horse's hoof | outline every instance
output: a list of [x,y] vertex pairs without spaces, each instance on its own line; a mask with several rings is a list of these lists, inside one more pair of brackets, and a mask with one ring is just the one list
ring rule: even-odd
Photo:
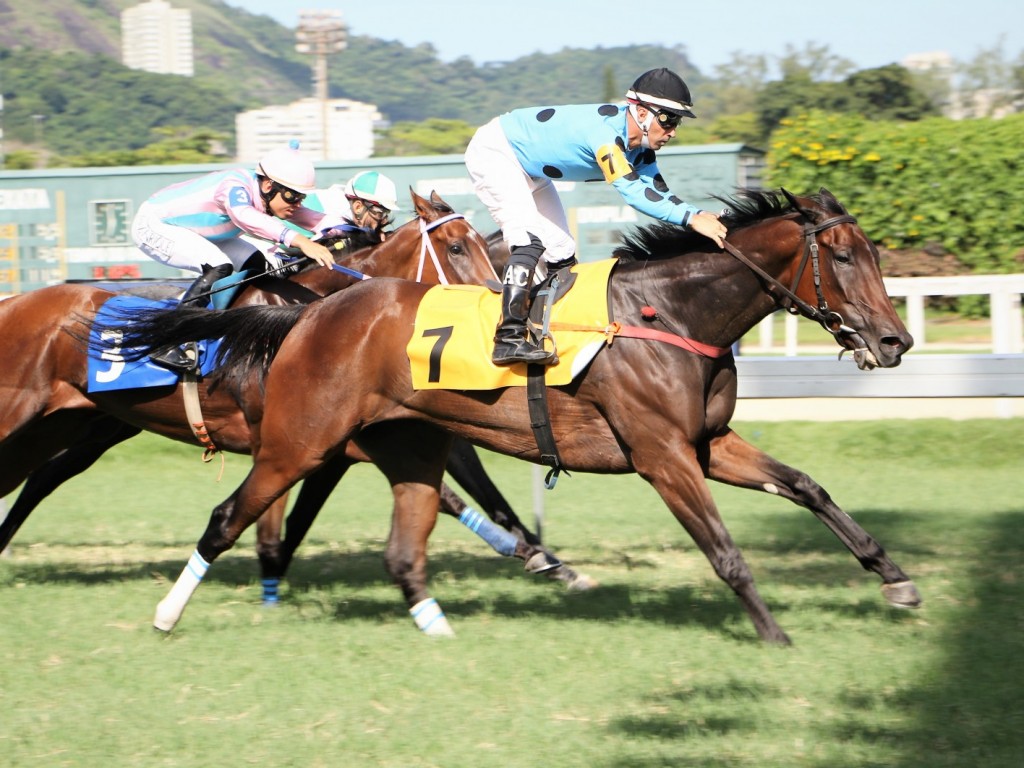
[[571,592],[584,592],[598,587],[600,582],[584,574],[574,573],[572,578],[566,580],[566,589]]
[[181,616],[181,611],[176,610],[167,606],[166,600],[159,603],[154,617],[153,625],[156,630],[165,633],[169,633],[173,630]]
[[552,555],[546,552],[540,551],[535,554],[527,560],[524,566],[527,573],[534,574],[544,573],[562,566],[562,563]]
[[599,582],[595,579],[584,574],[577,574],[576,578],[567,584],[567,588],[571,591],[576,592],[582,592],[591,590],[600,586]]
[[903,608],[916,608],[920,606],[922,602],[922,598],[916,587],[912,581],[908,580],[898,582],[883,584],[881,588],[884,597],[892,606]]

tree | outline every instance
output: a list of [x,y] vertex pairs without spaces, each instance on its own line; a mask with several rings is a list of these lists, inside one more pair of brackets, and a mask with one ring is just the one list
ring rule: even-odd
[[1005,34],[994,47],[986,49],[981,49],[975,57],[960,67],[959,107],[969,115],[975,117],[991,117],[1011,110],[1020,93],[1015,86],[1014,68],[1007,60],[1003,50]]
[[377,156],[405,156],[451,154],[463,153],[477,128],[461,120],[432,118],[421,122],[400,122],[395,124],[381,134],[375,144]]
[[622,97],[622,93],[616,86],[615,70],[610,64],[604,67],[604,91],[602,101],[613,103],[619,101]]
[[856,66],[852,61],[831,53],[827,45],[817,45],[808,42],[801,50],[790,44],[786,45],[786,54],[778,58],[778,67],[784,79],[804,77],[815,82],[833,82],[843,79],[855,70]]
[[854,112],[867,115],[877,120],[915,121],[938,113],[936,106],[932,104],[927,96],[917,88],[909,71],[901,65],[893,64],[882,67],[856,72],[846,79],[834,104],[835,111]]

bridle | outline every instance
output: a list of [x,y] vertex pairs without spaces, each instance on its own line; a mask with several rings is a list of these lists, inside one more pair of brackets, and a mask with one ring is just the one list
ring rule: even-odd
[[443,224],[453,220],[464,219],[464,215],[457,213],[452,213],[428,223],[423,219],[419,218],[419,227],[421,234],[421,241],[420,258],[417,271],[416,282],[421,282],[427,254],[429,253],[431,261],[437,272],[440,284],[445,285],[451,284],[443,270],[429,235],[429,233]]
[[[744,264],[769,284],[768,291],[774,298],[777,306],[793,314],[799,314],[818,323],[835,338],[839,344],[856,355],[868,351],[857,330],[846,325],[840,314],[830,309],[822,291],[819,258],[819,247],[815,234],[842,224],[856,224],[856,217],[846,214],[827,219],[819,224],[807,225],[801,229],[804,246],[802,258],[789,288],[750,260],[740,251],[729,243],[724,241],[725,250]],[[795,292],[807,265],[810,260],[817,301],[816,308],[800,298]]]

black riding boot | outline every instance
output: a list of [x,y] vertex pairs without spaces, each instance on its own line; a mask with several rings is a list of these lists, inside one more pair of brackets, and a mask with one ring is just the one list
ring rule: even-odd
[[[233,270],[232,264],[224,264],[213,267],[204,264],[202,267],[203,273],[188,287],[177,308],[194,305],[201,306],[205,304],[209,290],[215,282],[231,274]],[[192,370],[198,365],[198,355],[196,346],[193,341],[185,345],[185,349],[175,347],[171,347],[159,353],[150,355],[150,359],[155,363],[169,369],[180,371],[187,371]],[[191,357],[186,351],[192,352]]]
[[534,270],[544,249],[539,239],[531,234],[531,244],[527,246],[514,246],[504,273],[502,296],[502,317],[495,334],[492,361],[495,365],[509,365],[517,363],[551,364],[555,362],[554,352],[537,345],[529,336],[527,326],[530,304],[530,292]]

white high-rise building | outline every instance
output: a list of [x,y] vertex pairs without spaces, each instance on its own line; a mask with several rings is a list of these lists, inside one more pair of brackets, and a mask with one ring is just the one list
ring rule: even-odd
[[372,156],[374,147],[374,128],[384,119],[375,105],[344,99],[333,99],[323,102],[314,98],[305,98],[284,106],[271,106],[239,113],[236,118],[237,158],[239,162],[254,163],[266,152],[297,139],[304,154],[315,160],[339,160],[364,159]]
[[174,74],[192,77],[194,73],[191,10],[174,8],[164,0],[149,0],[141,4],[125,9],[121,15],[122,55],[124,65],[133,69],[163,74]]

